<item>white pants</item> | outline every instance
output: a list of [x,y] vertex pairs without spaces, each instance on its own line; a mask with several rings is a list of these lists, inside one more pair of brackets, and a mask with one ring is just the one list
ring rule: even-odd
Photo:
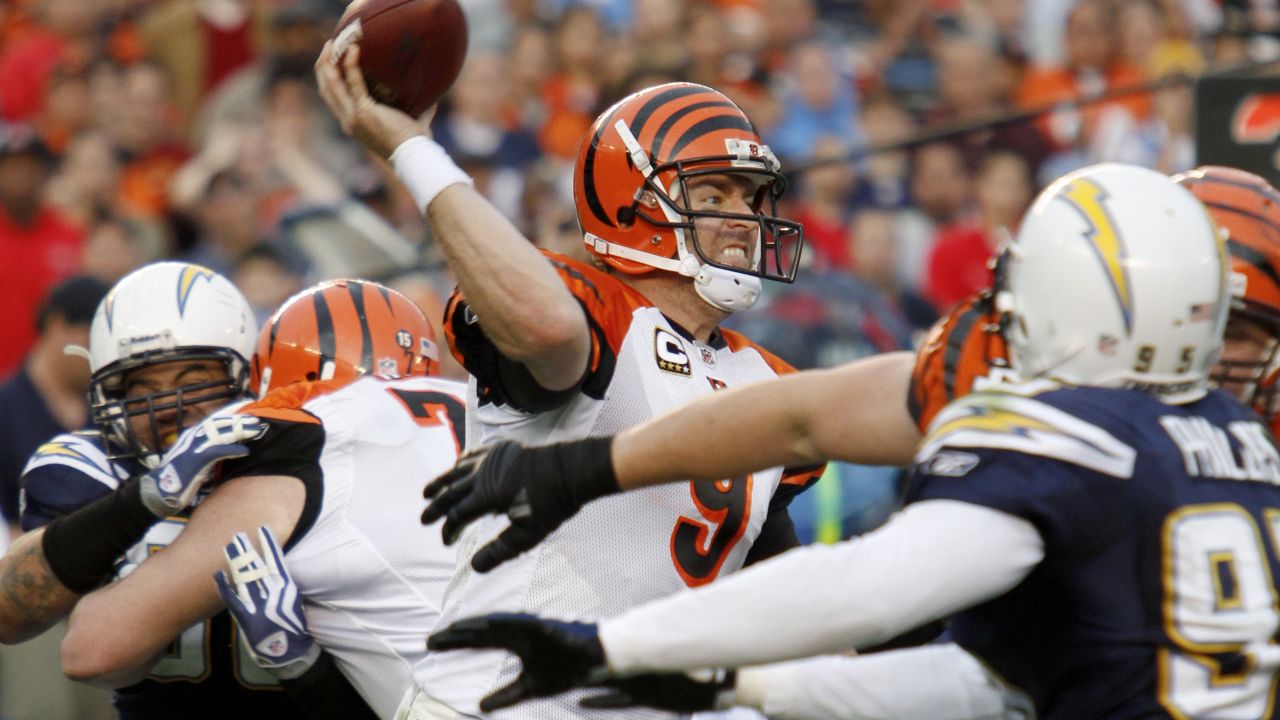
[[398,709],[394,720],[468,720],[474,717],[456,711],[444,704],[434,699],[415,686],[408,690]]

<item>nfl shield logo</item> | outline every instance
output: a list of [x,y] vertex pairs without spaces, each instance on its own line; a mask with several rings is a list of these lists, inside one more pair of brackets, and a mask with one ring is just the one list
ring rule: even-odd
[[715,363],[715,353],[710,348],[699,345],[698,347],[702,360],[706,365],[714,367]]

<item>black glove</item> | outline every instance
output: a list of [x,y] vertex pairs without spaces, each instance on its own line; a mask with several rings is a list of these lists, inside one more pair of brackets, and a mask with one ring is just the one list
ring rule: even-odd
[[587,708],[602,709],[615,709],[642,706],[681,713],[689,713],[722,709],[731,705],[731,698],[736,686],[736,671],[717,670],[697,673],[674,673],[648,674],[605,680],[598,685],[610,691],[581,699],[580,705]]
[[471,564],[476,571],[485,572],[533,547],[593,499],[619,491],[610,456],[611,436],[531,448],[507,441],[469,452],[449,471],[429,483],[423,493],[430,502],[421,517],[424,525],[445,517],[442,531],[444,542],[451,546],[467,525],[483,515],[505,513],[512,525],[474,555]]
[[487,712],[513,705],[525,699],[552,696],[573,688],[585,686],[604,679],[607,672],[604,655],[595,624],[553,621],[526,614],[493,614],[459,621],[429,636],[427,644],[428,651],[443,651],[459,649],[502,649],[516,654],[522,662],[522,672],[513,682],[495,691],[480,702],[480,710]]

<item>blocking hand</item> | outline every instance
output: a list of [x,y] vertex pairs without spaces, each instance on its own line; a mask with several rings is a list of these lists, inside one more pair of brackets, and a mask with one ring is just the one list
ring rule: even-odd
[[513,705],[525,699],[552,696],[573,688],[585,686],[604,679],[607,673],[603,650],[594,624],[552,621],[525,614],[492,614],[458,621],[430,636],[427,645],[429,651],[496,648],[513,652],[521,659],[522,671],[514,681],[481,700],[480,710],[487,712]]
[[158,518],[168,517],[190,506],[215,465],[222,460],[249,455],[249,447],[244,443],[261,437],[267,431],[267,425],[255,416],[233,413],[220,413],[209,417],[184,431],[175,443],[164,455],[159,466],[141,478],[141,495],[144,505]]
[[293,679],[305,673],[318,660],[320,649],[309,634],[302,610],[301,597],[285,566],[282,552],[269,528],[259,527],[259,544],[266,559],[254,549],[245,533],[237,533],[224,550],[230,572],[217,571],[214,576],[220,596],[240,628],[240,636],[245,648],[259,666],[281,679]]
[[459,460],[456,466],[427,485],[423,495],[431,501],[421,518],[425,525],[445,517],[442,533],[445,544],[453,544],[466,526],[485,514],[505,514],[512,524],[474,555],[471,566],[480,572],[485,572],[535,546],[592,499],[619,491],[609,455],[611,438],[591,438],[585,440],[531,448],[512,442],[500,442],[468,453]]
[[736,671],[715,670],[684,673],[678,672],[640,675],[622,678],[611,678],[598,684],[608,692],[583,698],[579,704],[584,707],[598,709],[619,709],[641,706],[681,713],[690,713],[731,708],[736,682]]

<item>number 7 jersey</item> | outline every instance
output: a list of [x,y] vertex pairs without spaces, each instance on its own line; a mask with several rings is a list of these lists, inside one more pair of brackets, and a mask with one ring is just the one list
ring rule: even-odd
[[[789,472],[776,468],[715,483],[675,483],[593,501],[531,551],[484,575],[472,572],[469,563],[472,553],[508,525],[505,518],[486,517],[473,524],[459,542],[459,572],[446,599],[444,623],[459,617],[499,611],[528,612],[550,617],[598,619],[679,590],[709,583],[757,558],[751,553],[759,538],[789,532],[795,537],[785,510],[790,498],[816,477],[816,468]],[[568,397],[545,393],[499,356],[464,299],[455,294],[446,316],[446,331],[454,354],[472,374],[468,395],[468,445],[473,448],[502,439],[537,445],[620,432],[717,391],[767,379],[792,370],[785,363],[735,333],[717,331],[707,343],[697,342],[635,290],[599,269],[558,256],[548,255],[562,280],[583,308],[592,337],[590,361],[579,390]],[[513,678],[519,666],[513,656],[498,653],[449,652],[430,656],[416,677],[429,695],[458,711],[475,714],[477,700]],[[524,703],[498,717],[551,718],[613,715],[583,711],[569,694],[553,700]]]

